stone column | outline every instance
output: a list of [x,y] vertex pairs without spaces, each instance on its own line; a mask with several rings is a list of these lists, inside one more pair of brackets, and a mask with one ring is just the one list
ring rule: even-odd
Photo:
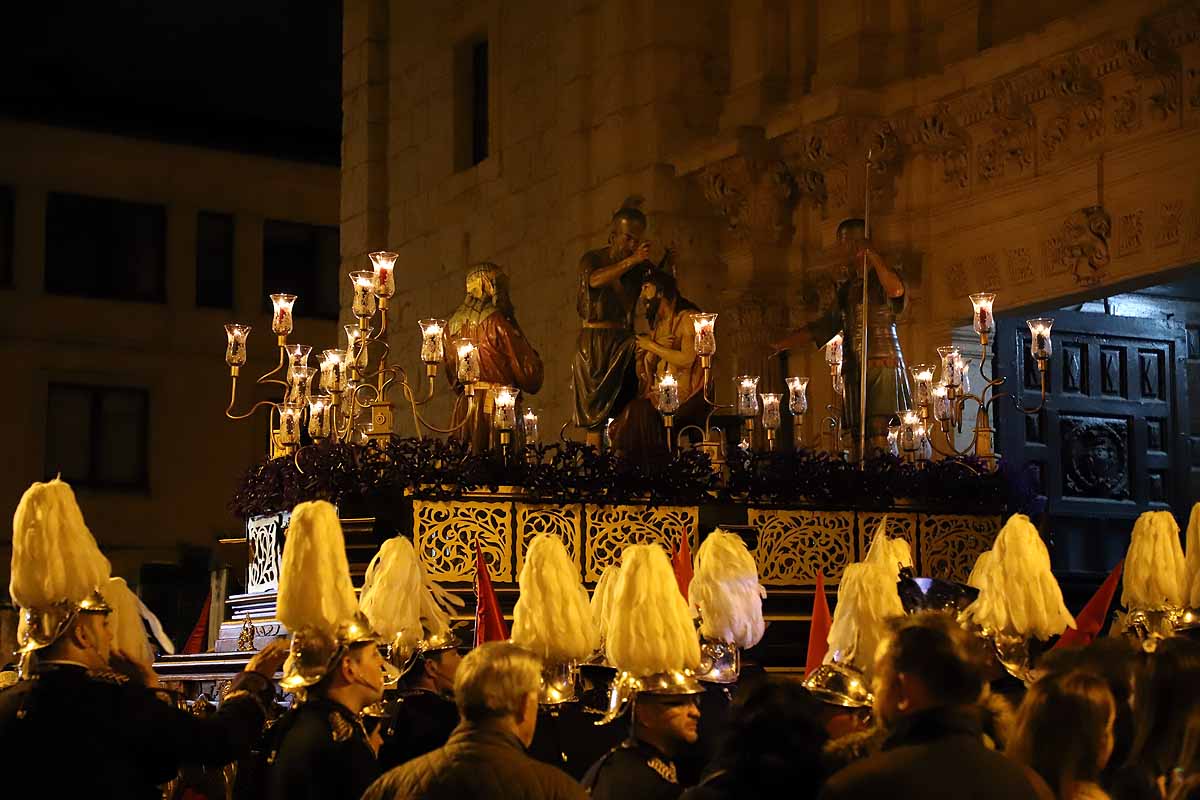
[[748,0],[729,4],[730,91],[721,116],[720,127],[726,130],[761,121],[771,107],[786,98],[789,74],[789,9],[787,0]]

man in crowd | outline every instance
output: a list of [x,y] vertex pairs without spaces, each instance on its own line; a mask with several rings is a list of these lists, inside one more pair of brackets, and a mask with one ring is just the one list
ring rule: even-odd
[[700,715],[699,694],[660,694],[642,690],[634,701],[630,737],[591,767],[584,779],[584,784],[597,800],[627,800],[635,797],[650,800],[672,800],[679,797],[685,788],[679,777],[675,760],[698,741]]
[[380,769],[384,771],[432,751],[444,745],[458,723],[458,715],[453,692],[454,683],[461,658],[456,646],[420,651],[405,678],[405,687],[396,698],[394,711],[387,726],[379,755]]
[[536,729],[541,663],[534,655],[510,643],[489,642],[473,650],[460,662],[455,681],[455,695],[461,721],[445,746],[387,772],[366,790],[362,800],[433,800],[529,798],[581,800],[587,796],[580,786],[559,769],[535,760],[525,754]]

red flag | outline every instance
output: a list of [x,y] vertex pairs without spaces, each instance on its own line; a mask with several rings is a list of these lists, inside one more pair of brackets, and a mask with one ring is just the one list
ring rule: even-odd
[[202,607],[198,620],[187,640],[182,651],[183,654],[199,654],[205,651],[207,643],[207,633],[211,602],[211,588]]
[[826,595],[823,571],[818,571],[813,610],[811,617],[805,672],[806,676],[822,664],[828,648],[828,636],[831,625],[831,617]]
[[693,567],[690,549],[690,530],[682,536],[678,549],[673,550],[671,557],[672,565],[678,587],[686,601],[689,597],[688,593],[693,574]]
[[1123,559],[1114,568],[1108,577],[1076,617],[1076,627],[1065,630],[1052,649],[1087,646],[1098,634],[1107,618],[1112,599],[1115,593],[1123,568]]
[[476,542],[477,561],[476,566],[475,591],[477,602],[474,645],[477,647],[486,642],[507,640],[509,636],[489,574],[486,560],[483,555],[480,545]]

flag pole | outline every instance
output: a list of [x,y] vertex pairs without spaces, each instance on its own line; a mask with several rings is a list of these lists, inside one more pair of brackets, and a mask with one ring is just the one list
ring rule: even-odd
[[860,393],[859,448],[858,452],[860,468],[865,468],[866,444],[867,374],[869,301],[868,284],[868,258],[867,253],[870,240],[870,170],[873,150],[868,150],[865,177],[864,228],[864,240],[862,271],[861,340],[859,356],[860,384]]

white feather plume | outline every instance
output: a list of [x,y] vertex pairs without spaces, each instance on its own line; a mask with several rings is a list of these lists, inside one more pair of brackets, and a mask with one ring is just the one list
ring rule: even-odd
[[423,565],[418,562],[421,574],[420,615],[421,623],[427,636],[444,635],[451,630],[451,614],[454,609],[464,605],[464,600],[443,588],[427,575]]
[[586,660],[598,647],[599,637],[592,619],[587,592],[580,579],[578,571],[559,536],[552,534],[540,534],[529,544],[522,569],[518,579],[520,594],[514,609],[511,641],[535,654],[548,663]]
[[1074,619],[1065,606],[1060,586],[1051,571],[1049,552],[1040,535],[1027,516],[1018,514],[1011,516],[999,533],[993,546],[991,558],[984,562],[982,572],[978,561],[972,577],[981,583],[979,596],[963,613],[963,618],[998,632],[1045,640],[1075,625]]
[[14,604],[22,608],[41,609],[62,601],[77,604],[104,584],[111,572],[110,564],[100,551],[94,538],[86,525],[72,489],[68,484],[57,478],[51,481],[35,483],[23,494],[13,518],[13,529],[10,592]]
[[1158,609],[1168,606],[1181,607],[1187,605],[1190,594],[1187,567],[1179,536],[1179,528],[1171,513],[1166,511],[1150,511],[1140,515],[1134,524],[1124,566],[1122,603],[1128,609]]
[[885,514],[877,527],[870,547],[864,561],[884,567],[898,580],[900,568],[914,566],[910,546],[907,540],[901,537],[891,538],[886,534],[887,516]]
[[623,554],[620,574],[614,592],[607,645],[609,660],[618,668],[635,675],[647,675],[670,670],[697,669],[700,661],[699,641],[687,603],[680,593],[666,552],[660,546],[647,544],[627,546]]
[[825,662],[852,663],[869,677],[873,673],[875,657],[880,643],[887,634],[887,623],[891,618],[904,615],[904,611],[897,589],[896,570],[877,562],[866,561],[849,565],[845,570],[838,588],[836,605],[827,640],[828,646]]
[[150,668],[155,659],[155,652],[149,641],[141,612],[143,606],[138,598],[128,586],[124,578],[108,578],[101,592],[112,609],[109,619],[109,625],[113,635],[112,648],[127,658]]
[[603,572],[593,591],[590,604],[591,616],[599,638],[601,648],[605,647],[608,636],[612,607],[612,600],[615,588],[619,579],[620,567],[619,563],[611,563]]
[[761,640],[764,630],[761,602],[767,593],[759,582],[757,568],[753,557],[740,537],[717,529],[708,535],[696,553],[696,567],[689,589],[689,604],[701,617],[700,633],[707,638],[730,643],[742,648],[752,647]]
[[379,633],[385,642],[396,641],[407,649],[415,646],[422,636],[420,611],[423,586],[421,569],[411,541],[405,536],[396,536],[385,542],[368,566],[360,596],[359,606],[375,632]]
[[1188,608],[1200,608],[1200,502],[1196,502],[1191,511],[1187,531],[1187,546],[1185,562],[1190,585]]
[[300,503],[294,509],[286,535],[280,574],[277,607],[277,617],[291,631],[312,627],[331,633],[341,624],[350,622],[358,609],[350,576],[343,533],[335,508],[325,500]]
[[994,556],[991,550],[987,550],[979,555],[968,577],[967,584],[974,588],[982,590],[986,587],[987,581],[987,574],[993,560]]

